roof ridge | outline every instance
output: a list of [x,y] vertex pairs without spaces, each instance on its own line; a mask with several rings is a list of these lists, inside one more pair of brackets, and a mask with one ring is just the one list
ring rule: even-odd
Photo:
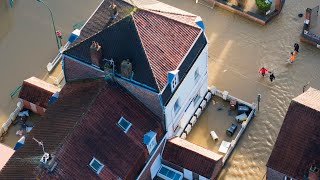
[[[165,11],[153,9],[143,9],[145,10],[153,11],[158,12],[171,14],[184,16],[191,17],[197,17],[197,15],[193,15],[189,14],[191,15],[178,13],[173,12]],[[140,8],[142,9],[144,8]]]
[[[207,149],[201,146],[190,142],[178,137],[172,138],[174,139],[169,140],[169,142],[178,146],[185,149],[189,150],[202,156],[206,158],[211,159],[216,161],[219,160],[222,156],[220,154],[214,153],[214,152]],[[209,153],[212,155],[205,154],[203,153]],[[202,150],[198,152],[197,150]],[[195,148],[197,148],[196,149],[192,149]],[[219,157],[220,155],[221,157]],[[179,142],[176,142],[177,141]],[[192,146],[194,147],[191,147]],[[212,157],[213,156],[215,157]]]
[[[103,32],[109,28],[110,27],[114,25],[123,20],[129,16],[133,16],[132,15],[130,12],[127,16],[125,16],[122,18],[116,21],[108,26],[105,27],[101,30],[82,40],[82,41],[76,44],[75,44],[71,47],[66,50],[67,51],[74,48],[75,47],[83,43],[89,39]],[[110,17],[110,19],[109,22],[111,19]]]
[[[148,59],[149,59],[149,58],[145,51],[145,47],[141,39],[140,33],[139,32],[135,21],[135,17],[133,16],[132,15],[134,26],[139,38],[139,41],[143,49],[143,53],[146,57],[147,58],[147,62],[152,72],[151,75],[152,73],[153,79],[154,79],[156,84],[159,91],[160,92],[162,90],[159,85],[159,83],[154,75],[155,74],[154,71],[153,66],[152,68]],[[140,10],[140,8],[137,9]]]
[[[160,14],[154,13],[156,12],[167,13],[169,14],[180,15],[182,14],[178,14],[166,12],[159,11],[146,9],[141,9],[143,10],[159,16],[175,21],[181,24],[183,24],[189,26],[193,28],[200,29],[201,31],[201,28],[197,26],[193,26],[187,23],[179,21],[175,19],[170,18]],[[185,15],[188,17],[198,17],[196,16],[189,16]],[[184,16],[183,14],[182,16]]]

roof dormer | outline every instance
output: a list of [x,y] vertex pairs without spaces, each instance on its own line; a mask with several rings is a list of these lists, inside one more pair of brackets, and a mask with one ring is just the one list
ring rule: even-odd
[[173,92],[178,85],[179,83],[179,75],[178,77],[179,70],[172,70],[174,71],[169,71],[168,74],[168,84],[169,84],[171,88],[171,92]]

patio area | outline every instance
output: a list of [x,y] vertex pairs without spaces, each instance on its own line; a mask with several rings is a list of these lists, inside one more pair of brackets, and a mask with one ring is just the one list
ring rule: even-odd
[[[231,142],[236,137],[239,132],[241,128],[241,123],[239,123],[234,119],[237,115],[237,110],[230,110],[230,106],[229,101],[226,101],[221,98],[217,96],[213,96],[209,102],[206,108],[201,115],[194,126],[191,131],[187,136],[186,140],[200,146],[219,154],[223,155],[225,154],[218,151],[222,141]],[[232,136],[227,136],[226,130],[233,124],[237,125],[237,128],[235,132]],[[214,130],[218,137],[217,141],[213,139],[209,133]]]

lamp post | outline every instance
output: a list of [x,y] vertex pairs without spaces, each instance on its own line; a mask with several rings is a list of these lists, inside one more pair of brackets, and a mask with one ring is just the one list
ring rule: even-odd
[[50,13],[52,21],[53,28],[54,30],[54,34],[55,36],[58,49],[59,50],[60,50],[60,46],[58,38],[56,32],[57,32],[55,26],[53,17],[52,12],[48,5],[44,2],[41,0],[35,0],[41,3],[47,7]]

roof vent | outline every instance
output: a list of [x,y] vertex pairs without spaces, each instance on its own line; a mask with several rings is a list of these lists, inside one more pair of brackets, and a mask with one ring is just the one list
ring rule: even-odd
[[318,167],[317,169],[317,167],[312,165],[309,170],[309,172],[308,179],[311,180],[318,180],[320,176],[320,171]]
[[120,127],[126,134],[127,132],[132,125],[130,122],[123,117],[121,117],[117,124],[118,124],[119,128]]
[[126,78],[131,78],[132,72],[132,63],[127,59],[128,60],[123,60],[121,64],[121,75]]
[[92,65],[93,64],[97,66],[100,67],[100,65],[102,61],[102,49],[98,42],[92,41],[92,43],[90,47],[90,53]]
[[52,172],[55,168],[57,166],[57,162],[55,161],[55,157],[50,154],[46,152],[45,153],[43,142],[38,141],[38,140],[33,137],[33,141],[34,140],[39,144],[37,145],[42,146],[42,149],[44,154],[41,158],[40,161],[45,169],[49,170],[49,172]]
[[100,173],[104,166],[101,162],[94,157],[93,158],[89,164],[89,165],[92,169],[92,170],[98,174]]

